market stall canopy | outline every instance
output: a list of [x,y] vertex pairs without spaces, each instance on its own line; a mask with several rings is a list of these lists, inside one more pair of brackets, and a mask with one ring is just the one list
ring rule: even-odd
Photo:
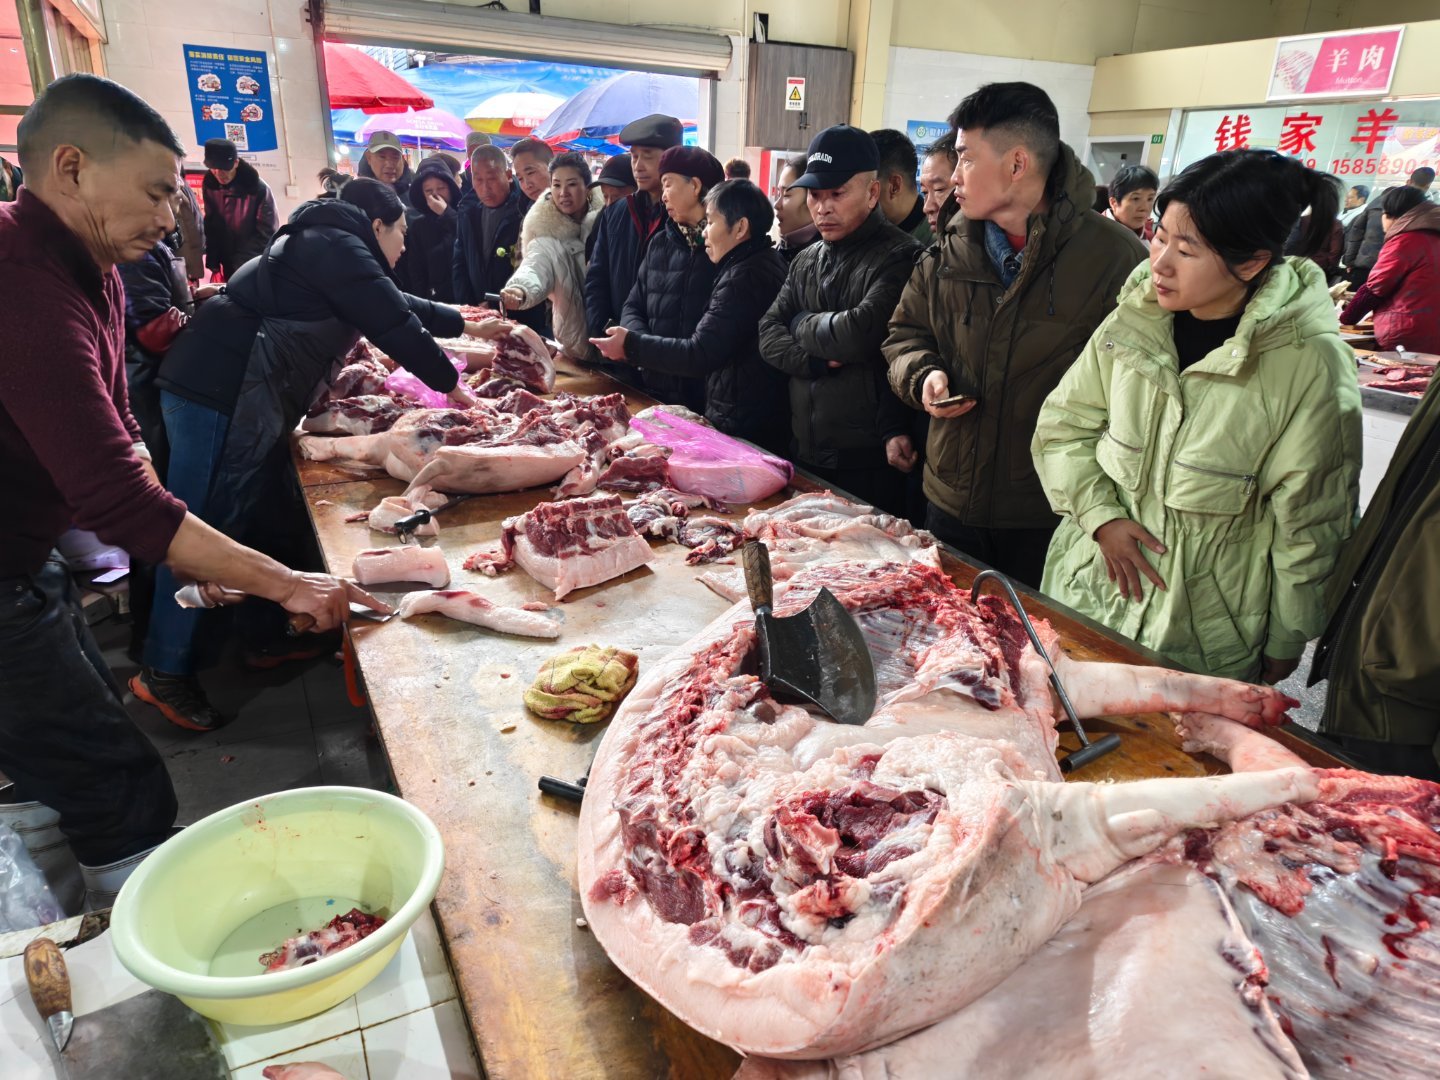
[[629,71],[592,86],[576,94],[555,110],[533,134],[547,140],[579,132],[592,137],[616,134],[631,121],[653,113],[663,113],[693,124],[699,113],[699,80],[684,76]]
[[354,133],[354,142],[365,143],[376,129],[391,131],[400,138],[401,142],[434,145],[441,143],[463,149],[469,128],[464,120],[442,109],[431,108],[417,111],[408,111],[403,116],[376,115],[365,121]]
[[435,102],[397,74],[391,71],[356,47],[326,41],[324,45],[327,85],[331,109],[359,109],[368,114],[379,114],[431,109]]
[[492,95],[466,113],[465,122],[471,129],[492,134],[517,135],[528,135],[566,100],[553,94],[529,92],[507,92]]

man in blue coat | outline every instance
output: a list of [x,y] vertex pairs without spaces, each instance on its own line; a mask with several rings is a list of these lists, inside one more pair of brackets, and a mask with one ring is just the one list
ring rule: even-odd
[[[660,198],[661,179],[658,162],[666,149],[683,145],[683,125],[678,119],[658,113],[633,121],[622,130],[618,139],[629,147],[636,192],[606,207],[596,222],[584,292],[588,326],[592,337],[603,337],[608,326],[620,324],[625,304],[636,281],[637,273],[651,239],[664,227],[667,216]],[[603,364],[618,377],[634,381],[636,372],[624,365]]]

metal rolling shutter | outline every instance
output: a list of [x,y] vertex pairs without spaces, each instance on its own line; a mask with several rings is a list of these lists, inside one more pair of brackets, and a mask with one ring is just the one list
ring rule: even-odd
[[323,13],[325,38],[359,44],[395,46],[453,52],[571,61],[711,77],[725,70],[731,62],[731,41],[722,35],[610,24],[499,11],[416,0],[311,0]]

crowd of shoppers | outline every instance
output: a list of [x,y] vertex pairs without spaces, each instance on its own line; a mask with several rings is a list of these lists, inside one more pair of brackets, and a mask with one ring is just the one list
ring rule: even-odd
[[[50,549],[66,524],[85,526],[160,569],[134,692],[181,728],[208,731],[224,723],[196,677],[205,657],[201,615],[173,602],[180,581],[199,580],[212,601],[252,596],[258,655],[296,655],[280,613],[322,632],[347,618],[349,601],[384,607],[345,581],[287,569],[308,555],[286,544],[287,434],[361,334],[462,407],[472,401],[433,338],[503,333],[503,322],[468,323],[452,304],[489,304],[557,338],[563,351],[779,454],[886,513],[906,516],[958,548],[1179,663],[1211,673],[1274,681],[1293,672],[1308,641],[1324,632],[1314,676],[1332,680],[1326,726],[1372,767],[1437,771],[1439,693],[1424,597],[1438,567],[1421,538],[1436,520],[1436,411],[1431,391],[1364,520],[1355,528],[1360,429],[1357,385],[1328,284],[1339,254],[1357,291],[1340,315],[1348,322],[1373,312],[1381,344],[1440,353],[1440,213],[1427,200],[1429,169],[1384,192],[1343,191],[1326,177],[1272,151],[1226,151],[1196,162],[1165,186],[1145,167],[1121,169],[1104,192],[1065,142],[1050,97],[1029,83],[987,84],[955,106],[948,135],[920,153],[900,131],[829,127],[780,167],[770,192],[748,179],[751,165],[685,146],[679,118],[642,116],[619,133],[625,150],[594,176],[583,158],[525,138],[507,152],[476,133],[463,160],[432,154],[411,170],[393,133],[375,132],[351,181],[336,174],[280,228],[269,187],[224,139],[206,143],[201,216],[179,180],[180,145],[158,114],[114,82],[78,75],[52,84],[21,121],[19,166],[0,160],[0,294],[27,296],[0,316],[9,358],[0,373],[0,456],[20,485],[18,536],[0,558],[0,769],[56,808],[96,890],[105,891],[167,834],[175,801],[158,759],[128,720]],[[23,714],[44,720],[20,735],[8,719]],[[99,129],[112,152],[85,153]]]

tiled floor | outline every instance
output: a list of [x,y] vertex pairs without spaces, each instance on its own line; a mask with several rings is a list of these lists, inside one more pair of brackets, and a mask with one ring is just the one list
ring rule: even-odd
[[[167,723],[155,709],[126,695],[131,715],[165,758],[180,801],[179,824],[189,824],[228,805],[274,791],[319,784],[345,784],[393,791],[389,773],[367,709],[349,705],[341,666],[329,657],[262,672],[249,671],[232,655],[220,666],[200,675],[212,702],[237,718],[214,734],[191,733]],[[91,627],[122,687],[137,670],[125,651],[129,638],[129,625],[113,617]]]
[[[253,673],[233,658],[201,676],[213,703],[237,719],[209,736],[187,732],[166,723],[156,710],[126,695],[130,714],[164,756],[177,792],[180,824],[190,824],[219,809],[272,791],[325,783],[394,789],[368,710],[348,702],[341,665],[329,658]],[[314,1061],[328,1064],[348,1080],[460,1080],[480,1076],[470,1037],[435,923],[428,912],[416,923],[396,959],[356,996],[319,1016],[277,1028],[216,1028],[234,1080],[260,1080],[264,1066],[281,1062]],[[137,669],[126,655],[129,626],[113,616],[91,628],[122,686]]]

